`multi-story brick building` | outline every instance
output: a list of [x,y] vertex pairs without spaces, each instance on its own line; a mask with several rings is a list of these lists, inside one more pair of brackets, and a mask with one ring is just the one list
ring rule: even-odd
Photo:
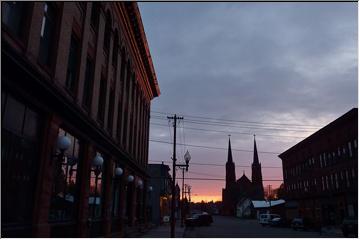
[[357,139],[358,125],[358,108],[353,109],[278,156],[282,159],[285,191],[288,209],[288,218],[299,216],[307,218],[316,225],[340,224],[345,217],[353,217],[357,216],[358,206],[357,188],[358,156]]
[[137,228],[146,221],[145,208],[146,204],[148,152],[150,101],[160,93],[138,7],[135,2],[2,2],[2,92],[2,139],[1,143],[2,157],[2,236],[64,237],[123,236],[127,229]]

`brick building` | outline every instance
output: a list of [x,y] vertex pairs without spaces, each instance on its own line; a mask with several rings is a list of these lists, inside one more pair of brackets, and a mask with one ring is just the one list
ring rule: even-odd
[[146,222],[145,208],[148,185],[147,173],[150,105],[151,100],[160,93],[138,7],[135,2],[2,2],[2,80],[1,101],[2,139],[1,143],[2,163],[2,237],[76,237],[121,236]]
[[357,217],[358,205],[357,187],[358,157],[357,139],[358,125],[358,108],[353,108],[348,112],[291,148],[279,155],[282,160],[285,191],[286,207],[288,208],[287,217],[291,218],[299,216],[307,218],[314,224],[318,226],[323,225],[340,224],[344,217],[353,216]]

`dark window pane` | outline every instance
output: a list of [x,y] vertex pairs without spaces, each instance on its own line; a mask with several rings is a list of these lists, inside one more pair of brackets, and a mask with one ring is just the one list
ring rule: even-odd
[[95,30],[96,31],[97,29],[99,17],[100,11],[100,3],[96,2],[92,2],[92,6],[91,19],[91,25]]
[[39,59],[42,64],[49,66],[51,65],[51,62],[53,42],[56,24],[56,13],[55,9],[53,5],[45,2],[44,7],[44,15],[42,21],[41,31],[40,46]]
[[4,115],[3,126],[7,129],[14,132],[16,134],[20,135],[22,132],[22,128],[24,117],[25,109],[25,105],[21,104],[21,103],[10,96],[8,96]]
[[93,86],[94,70],[94,66],[93,62],[89,57],[87,60],[86,68],[84,85],[83,100],[83,104],[85,107],[89,109],[91,106],[91,102]]
[[[26,225],[31,223],[32,217],[32,212],[39,158],[39,151],[38,138],[30,137],[24,138],[21,132],[21,128],[26,107],[33,117],[34,125],[40,126],[40,119],[38,115],[23,104],[17,101],[12,97],[8,95],[8,99],[2,129],[1,153],[2,195],[2,233],[6,231],[8,224],[17,224]],[[39,135],[36,132],[34,136]]]
[[38,119],[38,115],[34,112],[29,109],[27,109],[25,118],[23,134],[27,137],[33,138],[36,139],[38,138],[38,123],[39,123]]
[[112,133],[113,127],[114,108],[115,94],[113,86],[110,91],[109,98],[109,103],[108,120],[108,129],[110,133]]
[[18,37],[21,37],[22,31],[22,26],[25,15],[26,9],[30,8],[30,4],[25,2],[2,2],[2,21],[11,32]]
[[76,84],[77,80],[77,75],[79,56],[78,57],[79,48],[78,43],[74,36],[73,35],[71,39],[70,50],[69,55],[67,72],[66,87],[73,93],[75,93]]
[[105,108],[106,100],[106,79],[102,77],[100,84],[100,94],[99,98],[98,113],[98,120],[102,123],[104,123]]

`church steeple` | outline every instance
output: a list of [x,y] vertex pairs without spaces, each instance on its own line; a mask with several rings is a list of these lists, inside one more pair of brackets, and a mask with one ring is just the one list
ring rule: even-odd
[[255,136],[254,134],[254,151],[253,160],[253,164],[259,164],[259,160],[258,156],[256,143]]
[[254,187],[254,198],[257,199],[264,199],[264,192],[262,178],[261,165],[259,161],[256,144],[255,135],[254,136],[254,151],[252,167],[252,183]]
[[235,172],[235,166],[232,157],[231,143],[230,138],[230,134],[229,136],[228,153],[228,158],[226,164],[226,188],[228,188],[234,184],[235,184],[236,179]]

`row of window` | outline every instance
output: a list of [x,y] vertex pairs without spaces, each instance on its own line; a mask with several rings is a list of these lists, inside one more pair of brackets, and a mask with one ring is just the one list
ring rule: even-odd
[[295,183],[290,184],[286,186],[287,191],[300,191],[307,192],[314,191],[314,189],[316,189],[320,190],[320,186],[322,191],[335,190],[337,190],[341,188],[350,188],[352,185],[356,177],[355,175],[355,171],[356,170],[352,169],[350,170],[345,170],[334,173],[324,176],[321,177],[321,183],[319,181],[318,183],[316,178],[306,180],[302,180],[298,181]]
[[[357,149],[357,143],[356,139],[352,141],[349,141],[346,146],[345,144],[343,147],[338,147],[337,149],[337,153],[334,152],[336,151],[330,152],[324,152],[319,155],[319,167],[322,168],[335,164],[340,161],[343,160],[348,160],[348,159],[353,157],[355,153],[353,152],[358,150]],[[285,169],[284,172],[284,176],[285,178],[297,176],[301,176],[304,172],[304,171],[308,171],[309,168],[311,168],[315,167],[316,163],[315,158],[311,157],[299,164],[289,169]]]
[[[134,84],[135,80],[135,75],[132,71],[130,62],[125,60],[125,50],[122,48],[121,55],[120,77],[116,84],[120,84],[120,89],[118,102],[118,111],[116,127],[116,136],[113,136],[113,126],[115,106],[115,80],[111,80],[109,95],[107,91],[108,87],[107,74],[101,73],[98,104],[97,119],[101,126],[105,127],[106,99],[108,95],[108,103],[107,130],[111,136],[121,143],[144,164],[146,152],[146,143],[144,140],[145,134],[140,129],[148,129],[148,108],[146,104],[141,90]],[[59,22],[60,11],[57,3],[53,3],[45,2],[40,35],[40,43],[38,59],[41,65],[52,68],[54,55],[56,55],[54,51]],[[81,38],[76,31],[72,31],[67,65],[65,87],[71,96],[75,97],[78,87],[81,46]],[[5,2],[2,7],[3,13],[2,21],[7,28],[12,33],[19,37],[17,32],[23,32],[24,26],[20,23],[24,21],[26,15],[29,13],[30,3],[24,2]],[[89,53],[86,60],[85,78],[83,88],[82,105],[87,112],[91,111],[93,93],[95,60]],[[110,41],[112,34],[112,20],[109,10],[106,15],[106,21],[104,35],[104,43],[103,48],[105,53],[109,54]],[[91,15],[91,21],[90,25],[96,34],[98,33],[100,12],[100,3],[93,1]],[[112,62],[114,70],[114,79],[116,79],[117,65],[119,50],[119,38],[117,30],[115,30]],[[82,3],[80,9],[86,9],[85,3]],[[126,145],[127,136],[131,137],[130,142]],[[140,119],[140,122],[134,123],[133,119]],[[129,121],[131,125],[129,129],[127,125]],[[106,65],[102,69],[108,69]]]

